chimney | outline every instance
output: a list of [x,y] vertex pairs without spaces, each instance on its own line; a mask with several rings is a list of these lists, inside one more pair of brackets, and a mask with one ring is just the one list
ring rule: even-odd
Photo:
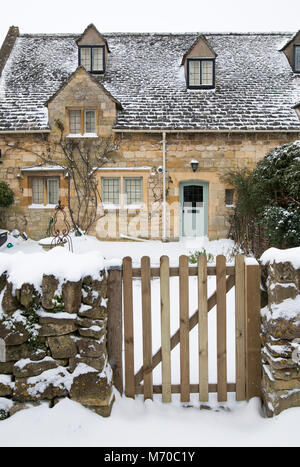
[[2,72],[9,57],[14,46],[16,40],[19,35],[19,28],[12,25],[9,29],[5,39],[0,50],[0,77],[2,73]]

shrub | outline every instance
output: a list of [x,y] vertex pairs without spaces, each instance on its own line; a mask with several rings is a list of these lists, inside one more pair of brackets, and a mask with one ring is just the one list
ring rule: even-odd
[[[232,231],[234,240],[243,245],[248,250],[247,246],[253,245],[254,235],[265,236],[270,245],[282,248],[300,246],[300,140],[273,149],[259,162],[253,171],[237,171],[228,173],[224,178],[236,188],[236,204],[232,219]],[[261,244],[264,238],[259,238]]]
[[14,196],[13,192],[7,183],[3,181],[1,181],[0,184],[0,206],[3,207],[7,207],[13,204],[14,200]]

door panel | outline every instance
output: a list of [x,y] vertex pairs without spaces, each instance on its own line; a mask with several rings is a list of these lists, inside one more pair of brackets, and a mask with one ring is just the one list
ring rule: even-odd
[[182,207],[182,235],[190,237],[197,236],[201,236],[206,235],[206,231],[205,212],[206,212],[205,205],[204,186],[196,182],[186,183],[186,181],[182,187],[182,197],[181,201]]

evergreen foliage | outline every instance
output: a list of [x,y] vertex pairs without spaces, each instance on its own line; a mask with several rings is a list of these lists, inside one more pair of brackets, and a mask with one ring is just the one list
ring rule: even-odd
[[7,207],[14,203],[14,196],[13,192],[7,183],[3,181],[1,181],[0,184],[0,206],[3,207]]
[[236,191],[236,205],[232,219],[233,235],[238,243],[248,245],[252,243],[250,236],[253,231],[253,226],[257,226],[264,231],[270,245],[281,248],[300,246],[300,140],[273,149],[259,162],[253,171],[245,170],[230,172],[224,177],[227,182],[233,185]]

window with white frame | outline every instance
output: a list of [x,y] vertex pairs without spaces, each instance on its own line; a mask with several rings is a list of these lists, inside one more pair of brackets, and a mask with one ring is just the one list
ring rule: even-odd
[[84,113],[84,133],[87,134],[95,134],[96,132],[96,111],[94,110],[85,110]]
[[101,73],[105,71],[105,55],[104,46],[79,46],[79,64],[83,66],[87,71],[94,73]]
[[215,74],[214,70],[215,64],[214,59],[196,59],[188,59],[187,66],[187,71],[188,75],[187,79],[189,88],[213,88],[214,86]]
[[44,181],[43,177],[33,177],[32,180],[32,204],[44,204]]
[[59,177],[32,177],[32,204],[41,205],[56,205],[59,200]]
[[93,135],[94,137],[97,133],[97,114],[96,110],[86,109],[88,110],[75,109],[71,109],[67,112],[69,112],[69,135],[78,136],[88,136]]
[[116,178],[104,177],[102,179],[102,201],[104,205],[120,206],[120,178]]
[[104,207],[113,208],[137,208],[141,207],[143,200],[143,177],[102,177],[102,200]]
[[81,134],[81,110],[69,110],[69,133],[74,134]]
[[125,203],[127,206],[134,205],[140,205],[142,202],[142,177],[127,177],[129,178],[124,178],[124,185]]

